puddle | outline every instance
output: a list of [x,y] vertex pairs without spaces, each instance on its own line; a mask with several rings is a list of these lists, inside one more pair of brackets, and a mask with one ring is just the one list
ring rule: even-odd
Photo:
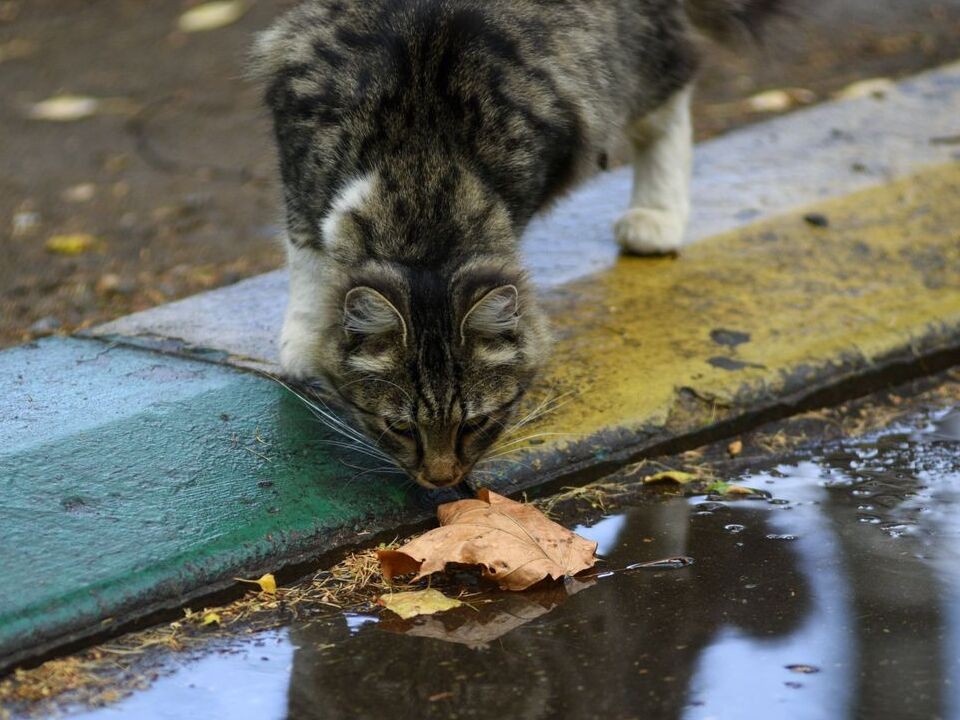
[[[577,530],[596,541],[605,560],[597,577],[408,622],[377,614],[353,614],[297,625],[244,642],[239,651],[212,655],[187,666],[115,706],[73,716],[92,719],[215,717],[246,718],[632,718],[735,719],[960,718],[960,415],[940,416],[923,432],[855,442],[736,479],[738,483],[769,492],[769,499],[722,502],[701,498],[655,500]],[[695,561],[624,570],[629,565],[689,556]]]

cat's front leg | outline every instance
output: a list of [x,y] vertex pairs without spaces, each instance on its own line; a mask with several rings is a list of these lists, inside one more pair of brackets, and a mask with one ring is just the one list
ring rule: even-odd
[[615,237],[626,252],[641,254],[661,254],[675,251],[683,245],[690,209],[689,189],[692,170],[692,126],[690,112],[692,86],[688,86],[673,96],[657,110],[637,121],[629,130],[633,161],[633,187],[630,207],[614,225]]
[[320,370],[319,359],[322,347],[324,297],[321,291],[323,282],[323,258],[319,252],[309,247],[299,247],[288,242],[289,289],[290,293],[280,339],[279,357],[284,374],[294,380],[305,380],[317,377]]

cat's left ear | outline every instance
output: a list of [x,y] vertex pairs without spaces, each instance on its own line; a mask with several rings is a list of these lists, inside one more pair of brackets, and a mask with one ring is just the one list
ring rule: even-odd
[[504,285],[488,292],[467,311],[461,323],[461,344],[465,344],[470,336],[495,337],[516,331],[520,319],[519,308],[519,292],[515,285]]
[[406,323],[397,307],[381,293],[369,287],[361,286],[352,289],[347,293],[344,301],[343,322],[344,330],[349,334],[360,336],[364,338],[398,336],[402,345],[406,346],[407,336],[407,328]]

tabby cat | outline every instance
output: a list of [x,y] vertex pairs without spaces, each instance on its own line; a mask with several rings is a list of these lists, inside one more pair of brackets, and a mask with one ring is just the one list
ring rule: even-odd
[[548,352],[548,330],[520,261],[518,241],[531,217],[603,165],[611,139],[625,132],[633,151],[634,183],[630,205],[612,231],[627,253],[666,253],[682,246],[689,208],[688,189],[691,171],[690,87],[698,64],[695,28],[726,40],[753,28],[776,9],[777,0],[310,0],[289,12],[257,39],[255,61],[275,123],[287,218],[290,297],[280,343],[282,367],[295,379],[323,379],[369,437],[418,483],[432,489],[458,484],[502,433]]

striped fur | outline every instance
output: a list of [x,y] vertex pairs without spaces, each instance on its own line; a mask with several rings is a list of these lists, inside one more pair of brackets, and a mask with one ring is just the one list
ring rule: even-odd
[[[360,425],[418,481],[430,487],[457,483],[498,437],[547,355],[547,329],[519,261],[518,239],[531,218],[577,182],[597,171],[625,129],[649,144],[663,134],[685,159],[689,144],[685,88],[691,83],[698,61],[692,20],[723,36],[734,23],[752,22],[771,0],[310,0],[286,14],[257,40],[255,62],[274,120],[289,232],[292,295],[281,342],[281,360],[290,375],[324,378],[340,395]],[[687,172],[668,151],[650,152],[637,141],[637,158],[655,157],[670,177],[634,191],[635,202],[657,203],[655,208],[633,207],[616,232],[626,248],[644,252],[672,249],[682,240]],[[645,130],[641,122],[670,101],[676,109]]]

